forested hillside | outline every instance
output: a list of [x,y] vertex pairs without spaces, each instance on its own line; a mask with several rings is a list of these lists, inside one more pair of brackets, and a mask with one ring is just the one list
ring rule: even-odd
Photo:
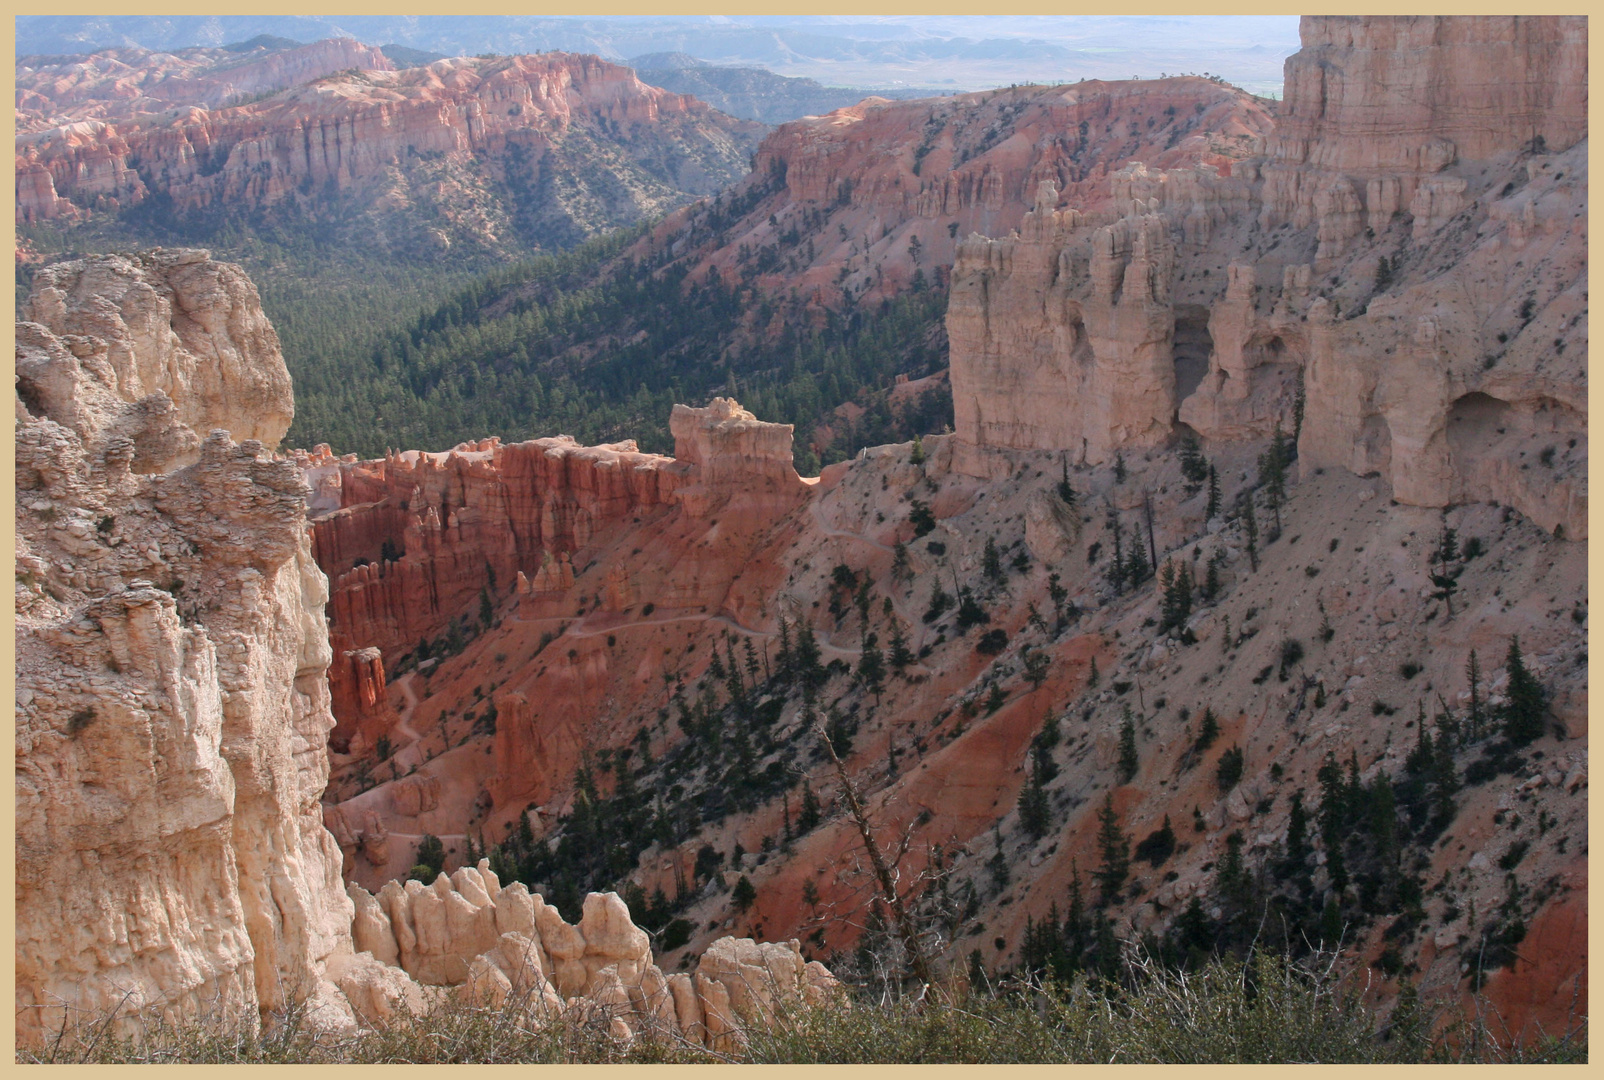
[[[295,303],[295,284],[283,280],[265,300],[281,330],[296,379],[299,411],[289,439],[298,446],[328,441],[337,451],[376,455],[388,446],[446,447],[465,439],[497,434],[508,440],[565,433],[587,443],[635,438],[646,451],[671,452],[666,420],[675,402],[701,402],[718,392],[736,393],[764,418],[809,429],[843,402],[854,401],[868,411],[821,449],[825,464],[867,445],[939,430],[951,420],[950,397],[931,390],[911,408],[892,412],[886,394],[897,375],[924,376],[942,367],[944,293],[928,290],[828,318],[818,329],[787,319],[777,334],[746,332],[772,322],[778,304],[718,278],[687,283],[683,266],[658,267],[615,257],[639,232],[628,230],[606,235],[562,256],[544,257],[486,273],[413,318],[397,320],[387,332],[364,337],[357,326],[365,306],[357,301],[317,318]],[[797,467],[816,473],[821,457],[803,438],[797,441]]]

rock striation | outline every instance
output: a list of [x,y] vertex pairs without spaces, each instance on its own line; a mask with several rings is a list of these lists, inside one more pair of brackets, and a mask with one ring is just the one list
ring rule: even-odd
[[[1162,170],[1211,165],[1228,177],[1234,162],[1259,151],[1273,120],[1264,102],[1233,87],[1202,78],[1178,77],[1115,83],[1092,80],[1065,86],[1026,86],[901,103],[878,98],[781,125],[757,149],[751,174],[719,201],[676,211],[639,244],[638,252],[687,260],[693,281],[714,271],[725,280],[748,280],[777,298],[794,294],[816,309],[895,296],[923,282],[945,282],[963,235],[1007,233],[1033,208],[1042,181],[1050,181],[1069,204],[1099,210],[1110,200],[1109,177],[1134,160]],[[732,224],[726,217],[738,205],[741,216]]]
[[280,50],[257,48],[244,53],[221,48],[188,48],[166,53],[134,47],[112,48],[77,56],[25,56],[18,59],[16,70],[16,103],[20,132],[40,131],[65,123],[135,119],[190,105],[213,109],[348,71],[394,70],[395,66],[379,49],[350,38],[334,38]]
[[[156,196],[175,215],[252,213],[340,200],[341,212],[362,220],[372,241],[435,255],[461,242],[497,250],[520,230],[543,243],[675,208],[740,176],[763,125],[726,116],[696,99],[642,84],[629,69],[589,56],[557,52],[491,59],[455,58],[397,72],[376,49],[322,42],[298,65],[284,52],[261,60],[257,75],[236,67],[174,71],[175,57],[96,54],[79,62],[22,70],[21,122],[15,150],[18,223],[119,212]],[[523,191],[545,185],[562,191],[531,209]],[[262,88],[241,104],[237,87]]]
[[196,251],[158,251],[132,258],[100,257],[51,268],[36,284],[17,334],[17,1020],[19,1039],[36,1041],[71,1013],[93,1015],[116,1006],[177,1016],[216,1006],[248,1013],[308,998],[331,1023],[350,1013],[326,976],[330,959],[349,949],[350,906],[341,886],[339,849],[322,824],[319,802],[330,768],[322,748],[330,727],[325,578],[314,563],[304,523],[304,483],[295,465],[267,455],[291,416],[289,381],[276,341],[243,274]]
[[1224,170],[1205,164],[1158,171],[1133,163],[1109,175],[1101,202],[1067,210],[1052,179],[1040,180],[1034,208],[1001,240],[972,235],[957,248],[948,318],[959,469],[981,475],[1006,468],[1010,450],[1059,450],[1075,462],[1098,464],[1190,431],[1216,443],[1267,438],[1276,424],[1298,434],[1303,465],[1385,475],[1397,500],[1422,507],[1494,499],[1571,538],[1586,536],[1586,478],[1568,462],[1534,473],[1531,456],[1551,445],[1582,454],[1586,436],[1585,20],[1577,18],[1304,18],[1304,49],[1288,61],[1286,101],[1262,152]]

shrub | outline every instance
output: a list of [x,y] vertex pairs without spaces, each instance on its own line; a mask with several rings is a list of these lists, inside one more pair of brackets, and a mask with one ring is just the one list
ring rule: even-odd
[[1240,747],[1234,746],[1222,754],[1217,764],[1216,777],[1221,792],[1230,791],[1240,780],[1244,770],[1245,756]]
[[977,651],[984,655],[994,656],[999,654],[1007,647],[1008,637],[1005,631],[1001,629],[993,629],[981,636],[976,646]]

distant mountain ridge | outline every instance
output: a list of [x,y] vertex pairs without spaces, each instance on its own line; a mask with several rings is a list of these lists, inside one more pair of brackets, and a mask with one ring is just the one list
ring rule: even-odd
[[643,82],[676,92],[692,95],[732,116],[775,125],[810,115],[822,115],[855,104],[871,94],[902,99],[938,95],[942,91],[928,88],[893,90],[824,86],[814,79],[781,76],[761,67],[715,65],[681,51],[645,54],[628,61]]

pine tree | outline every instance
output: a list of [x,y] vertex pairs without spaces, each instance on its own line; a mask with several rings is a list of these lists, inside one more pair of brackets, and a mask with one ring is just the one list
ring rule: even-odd
[[1123,592],[1128,570],[1123,549],[1123,533],[1118,515],[1111,511],[1109,515],[1109,523],[1113,536],[1114,553],[1108,573],[1108,578],[1116,593]]
[[488,629],[494,618],[494,609],[488,588],[482,588],[480,599],[480,621],[482,628]]
[[1000,554],[993,537],[988,535],[983,553],[982,568],[985,576],[997,583],[1003,583],[1007,578],[1001,562]]
[[1308,873],[1305,862],[1309,853],[1309,847],[1307,839],[1307,815],[1303,805],[1303,790],[1295,790],[1292,796],[1286,838],[1284,846],[1283,874],[1296,878]]
[[1163,594],[1160,620],[1158,629],[1160,634],[1183,627],[1191,614],[1193,582],[1188,564],[1183,561],[1177,570],[1171,560],[1167,560],[1160,578]]
[[1210,520],[1218,516],[1221,505],[1221,495],[1216,468],[1211,462],[1208,467],[1208,495],[1205,519]]
[[894,545],[894,554],[891,572],[894,581],[905,581],[912,577],[912,573],[908,560],[908,551],[905,543],[900,541]]
[[916,659],[909,647],[898,622],[893,619],[890,634],[889,663],[892,669],[900,675],[906,668],[914,663]]
[[1093,874],[1099,885],[1101,905],[1107,906],[1115,901],[1129,873],[1130,851],[1129,839],[1120,828],[1118,816],[1113,807],[1111,793],[1106,793],[1103,808],[1098,812],[1099,830],[1097,839],[1102,864]]
[[1243,512],[1244,530],[1246,538],[1246,545],[1253,571],[1258,572],[1258,553],[1257,549],[1258,533],[1258,528],[1254,512],[1254,502],[1250,492],[1244,500]]
[[884,660],[882,652],[877,646],[878,636],[865,628],[861,640],[861,648],[857,676],[861,684],[878,700],[883,689],[884,673]]
[[1049,574],[1048,583],[1048,592],[1054,606],[1055,616],[1055,634],[1062,632],[1066,625],[1066,619],[1065,604],[1068,598],[1068,591],[1061,583],[1060,575],[1055,572]]
[[1467,738],[1473,742],[1480,737],[1484,720],[1483,707],[1480,696],[1480,675],[1476,651],[1471,649],[1467,663],[1467,680],[1469,684],[1470,702],[1467,724]]
[[801,807],[797,818],[797,831],[799,835],[808,833],[819,825],[821,818],[821,807],[818,799],[808,782],[804,781]]
[[1183,438],[1180,448],[1180,465],[1182,474],[1186,481],[1186,491],[1188,496],[1194,495],[1209,477],[1209,463],[1202,453],[1196,437],[1189,434]]
[[921,465],[925,460],[925,454],[921,436],[917,434],[913,438],[909,462],[914,465]]
[[1218,722],[1210,707],[1206,707],[1201,721],[1199,734],[1195,744],[1197,751],[1206,751],[1216,740],[1220,733]]
[[1094,655],[1090,661],[1087,685],[1088,689],[1094,689],[1098,686],[1100,679],[1096,657]]
[[1077,495],[1070,483],[1068,472],[1067,457],[1062,462],[1062,478],[1057,488],[1060,499],[1071,509],[1077,506]]
[[1430,578],[1435,590],[1432,594],[1433,598],[1443,600],[1446,606],[1446,617],[1451,620],[1453,616],[1453,594],[1458,588],[1456,577],[1449,564],[1459,557],[1456,530],[1449,528],[1444,522],[1432,559],[1434,566]]
[[1224,555],[1222,550],[1216,549],[1208,560],[1205,581],[1202,588],[1203,599],[1211,602],[1219,595],[1222,585],[1219,568],[1223,561]]
[[756,889],[745,875],[741,875],[731,892],[731,903],[739,911],[745,911],[750,908],[756,898]]
[[1129,783],[1135,776],[1139,766],[1134,720],[1128,705],[1123,710],[1119,744],[1119,773],[1122,783]]
[[1018,799],[1018,812],[1021,826],[1033,839],[1040,839],[1047,832],[1050,822],[1050,808],[1047,793],[1033,774],[1020,791]]
[[1117,483],[1124,483],[1128,475],[1128,471],[1124,460],[1122,451],[1116,453],[1115,472],[1115,478]]
[[1522,746],[1543,735],[1546,695],[1541,685],[1526,667],[1519,646],[1518,636],[1512,636],[1506,658],[1505,666],[1507,675],[1506,702],[1502,708],[1503,734],[1514,746]]
[[1265,490],[1267,504],[1273,510],[1275,535],[1279,535],[1282,527],[1281,508],[1284,502],[1288,467],[1292,459],[1293,452],[1278,421],[1275,426],[1270,447],[1260,456],[1258,482]]

